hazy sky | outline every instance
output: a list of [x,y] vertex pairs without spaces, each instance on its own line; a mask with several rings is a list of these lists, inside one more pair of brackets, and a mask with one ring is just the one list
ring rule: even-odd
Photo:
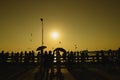
[[[45,28],[44,35],[44,44],[49,47],[48,48],[48,49],[52,49],[56,47],[63,47],[68,50],[75,50],[74,45],[77,45],[77,50],[84,50],[82,49],[94,50],[99,49],[97,50],[104,49],[118,49],[119,46],[120,48],[120,0],[0,0],[0,50],[13,51],[35,50],[36,50],[37,47],[41,45],[41,23],[40,18],[42,17],[44,20],[44,30]],[[50,36],[51,32],[52,32],[55,31],[59,33],[59,38],[55,40]],[[61,42],[61,44],[58,43]]]

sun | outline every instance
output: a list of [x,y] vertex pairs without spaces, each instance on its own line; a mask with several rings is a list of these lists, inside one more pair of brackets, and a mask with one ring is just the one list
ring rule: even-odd
[[57,39],[59,35],[58,36],[58,32],[52,32],[51,36],[52,36],[53,39]]

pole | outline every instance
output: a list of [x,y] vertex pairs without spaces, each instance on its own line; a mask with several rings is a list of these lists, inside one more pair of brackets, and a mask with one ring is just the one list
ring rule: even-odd
[[44,35],[43,36],[44,31],[43,26],[43,18],[40,18],[40,19],[42,23],[42,47],[44,43],[43,41]]

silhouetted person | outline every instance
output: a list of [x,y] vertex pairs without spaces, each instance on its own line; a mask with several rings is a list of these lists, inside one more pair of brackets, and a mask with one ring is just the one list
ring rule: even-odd
[[111,64],[112,63],[113,65],[115,61],[114,57],[114,53],[111,49],[109,50],[108,51],[108,63]]
[[34,51],[29,51],[29,61],[33,63],[34,63]]
[[61,63],[61,58],[60,51],[58,49],[56,52],[56,58],[57,66],[57,70],[56,74],[57,80],[63,80],[63,78],[64,78],[62,74],[60,65]]
[[15,62],[14,57],[14,52],[11,52],[11,62],[14,63]]
[[45,62],[45,55],[41,50],[41,54],[40,65],[40,80],[43,80],[45,72],[45,66],[47,62]]
[[72,63],[73,65],[74,59],[74,55],[72,51],[71,51],[69,56],[70,60],[70,65]]
[[19,61],[19,53],[17,52],[14,56],[15,63],[18,63]]
[[40,67],[39,66],[39,71],[37,72],[35,76],[35,80],[44,80],[42,79],[43,77],[43,72],[42,74],[43,70],[43,53],[39,52],[37,54],[37,63],[38,63]]
[[54,67],[53,63],[54,59],[54,54],[53,56],[52,51],[49,51],[49,55],[50,59],[49,57],[50,70],[51,70],[50,75],[50,80],[53,80],[54,76]]
[[9,53],[7,51],[5,54],[3,50],[0,55],[1,55],[1,62],[3,63],[7,63],[9,57]]
[[54,59],[54,54],[53,56],[52,51],[49,51],[48,58],[49,69],[51,66],[52,68],[52,66]]
[[50,58],[47,52],[48,51],[45,51],[44,58],[44,73],[43,73],[45,78],[47,78],[45,80],[49,79],[48,78],[48,73],[50,64],[49,60]]
[[69,65],[71,61],[70,56],[70,52],[67,52],[68,54],[67,58],[69,59],[67,60]]
[[66,57],[67,55],[65,51],[62,55],[63,61],[64,62],[66,62]]
[[3,63],[5,62],[4,57],[4,52],[3,50],[0,54],[0,62]]
[[96,52],[96,60],[98,64],[100,62],[99,53],[100,52]]
[[59,51],[56,51],[56,56],[57,68],[57,73],[60,73],[60,67],[61,59],[60,61],[61,56]]
[[77,60],[77,63],[81,62],[80,61],[80,53],[78,51],[76,56]]
[[38,52],[37,57],[37,63],[40,63],[41,61],[41,54],[42,53]]
[[66,63],[68,63],[69,59],[68,61],[69,52],[66,52]]
[[102,49],[101,54],[102,60],[102,64],[105,65],[107,60],[107,56],[106,58],[104,51]]
[[84,63],[85,62],[85,58],[86,56],[84,52],[82,52],[81,55],[81,62]]
[[25,51],[24,62],[24,63],[28,63],[29,61],[29,53],[28,55],[27,51]]
[[120,47],[117,51],[117,64],[120,65]]
[[85,55],[85,59],[87,63],[88,57],[88,51],[84,53]]
[[31,55],[33,56],[31,57],[32,59],[33,64],[35,61],[35,52],[33,50]]
[[20,63],[24,62],[23,61],[23,52],[21,50],[20,57]]
[[76,52],[74,52],[73,55],[73,63],[76,63],[76,59],[77,55],[76,57]]

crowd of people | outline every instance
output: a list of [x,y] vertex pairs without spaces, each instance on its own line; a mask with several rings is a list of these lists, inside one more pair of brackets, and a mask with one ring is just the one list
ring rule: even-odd
[[[1,51],[0,54],[0,63],[42,63],[42,64],[46,62],[47,62],[48,65],[48,62],[54,62],[54,64],[57,60],[60,60],[60,62],[77,63],[93,62],[101,63],[99,62],[102,62],[103,63],[111,61],[111,62],[116,63],[120,63],[120,47],[118,50],[114,50],[102,51],[104,50],[99,51],[95,51],[91,53],[92,52],[87,51],[73,52],[74,51],[66,52],[62,52],[59,57],[61,58],[58,59],[57,56],[58,58],[58,54],[56,54],[52,51],[47,51],[35,53],[36,52],[32,51],[26,52],[28,51],[22,52],[16,52],[18,53],[10,52],[12,53]],[[94,53],[94,54],[92,57],[91,54],[92,54]]]

